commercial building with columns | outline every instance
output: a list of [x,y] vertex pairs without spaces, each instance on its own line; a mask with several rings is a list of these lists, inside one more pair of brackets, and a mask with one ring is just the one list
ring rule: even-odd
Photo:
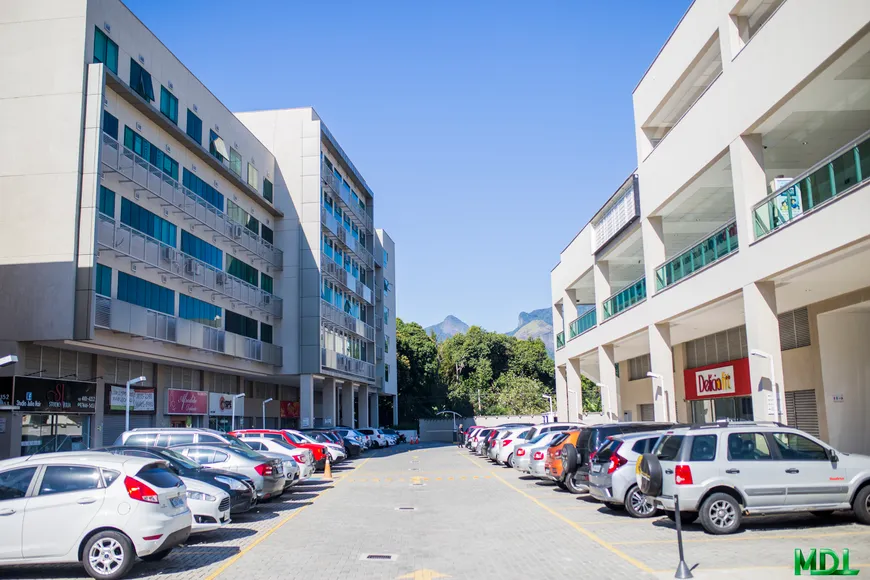
[[870,453],[870,358],[870,222],[864,218],[870,209],[870,4],[857,0],[821,4],[812,0],[695,0],[633,92],[638,165],[562,252],[551,277],[559,419],[575,420],[582,417],[581,377],[585,375],[600,387],[606,420],[711,421],[724,418],[782,421],[817,435],[843,451]]
[[[310,427],[342,424],[363,426],[377,420],[380,397],[395,405],[395,377],[387,380],[376,344],[395,353],[395,336],[384,331],[395,326],[395,269],[384,250],[395,251],[392,239],[374,226],[374,193],[314,108],[233,114],[120,0],[89,0],[75,3],[14,0],[0,4],[0,19],[9,48],[0,68],[0,159],[0,194],[8,211],[0,212],[0,353],[18,356],[18,363],[0,369],[0,404],[6,429],[0,456],[93,447],[111,443],[124,428],[127,380],[145,377],[133,390],[131,427],[198,425],[224,430],[234,427]],[[29,39],[39,37],[43,51],[27,50]],[[391,303],[376,301],[388,286]]]

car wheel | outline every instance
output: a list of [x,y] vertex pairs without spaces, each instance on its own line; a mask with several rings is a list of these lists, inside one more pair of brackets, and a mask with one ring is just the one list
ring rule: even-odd
[[870,484],[861,489],[856,495],[852,503],[853,509],[858,520],[865,525],[870,525]]
[[568,489],[565,483],[563,482],[559,482],[557,481],[556,483],[559,488],[567,491]]
[[714,493],[703,502],[700,512],[701,524],[708,533],[718,535],[734,533],[740,528],[742,516],[741,507],[735,498],[725,493]]
[[653,517],[656,512],[655,504],[646,496],[640,492],[639,488],[635,485],[630,488],[625,498],[625,508],[630,515],[635,518],[646,518]]
[[566,489],[571,493],[575,495],[583,494],[588,492],[588,488],[584,485],[577,484],[574,478],[576,473],[568,473],[565,480]]
[[163,559],[171,553],[172,549],[171,548],[165,550],[159,551],[143,557],[141,559],[147,562],[154,562],[159,561]]
[[621,511],[626,507],[622,504],[621,504],[610,502],[604,502],[604,505],[609,509],[613,511]]
[[506,463],[507,466],[511,468],[515,467],[514,466],[513,456],[512,452],[508,457]]
[[87,542],[82,553],[82,563],[89,576],[102,580],[115,580],[126,576],[134,564],[136,556],[131,541],[124,534],[114,531],[102,531],[92,536]]
[[[681,520],[681,524],[692,524],[697,520],[699,516],[698,512],[680,511]],[[668,518],[672,521],[676,522],[676,513],[672,511],[668,511],[666,514]]]

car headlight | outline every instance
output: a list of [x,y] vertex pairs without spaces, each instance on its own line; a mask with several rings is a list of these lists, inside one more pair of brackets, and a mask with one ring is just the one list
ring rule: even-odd
[[249,488],[242,482],[235,479],[222,476],[216,476],[215,480],[229,486],[231,490],[243,491]]
[[216,497],[206,493],[187,490],[186,494],[188,499],[213,502],[216,501]]

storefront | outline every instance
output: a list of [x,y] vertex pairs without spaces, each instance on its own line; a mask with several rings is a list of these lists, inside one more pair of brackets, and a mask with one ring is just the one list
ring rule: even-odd
[[[111,445],[124,430],[126,425],[126,410],[127,406],[126,385],[108,384],[106,386],[103,426],[103,445]],[[156,389],[152,387],[130,387],[130,429],[155,427],[156,411]]]
[[686,400],[690,402],[693,423],[714,422],[721,419],[753,420],[753,412],[751,383],[748,357],[736,360],[684,370]]
[[166,389],[166,414],[170,416],[170,426],[175,427],[202,427],[208,415],[209,405],[208,393],[201,391],[174,389]]
[[[228,432],[238,428],[244,414],[245,401],[244,397],[234,398],[234,395],[223,393],[208,393],[208,404],[209,428],[224,432]],[[236,419],[236,426],[231,425],[233,414]],[[235,411],[232,410],[235,405]]]
[[300,414],[300,405],[299,401],[292,401],[282,400],[280,403],[280,422],[281,428],[290,429],[297,429],[298,427]]
[[20,410],[22,423],[21,446],[21,455],[29,455],[59,451],[72,451],[88,449],[92,444],[91,440],[93,418],[96,411],[96,383],[32,377],[17,376],[0,378],[0,400],[9,401]]

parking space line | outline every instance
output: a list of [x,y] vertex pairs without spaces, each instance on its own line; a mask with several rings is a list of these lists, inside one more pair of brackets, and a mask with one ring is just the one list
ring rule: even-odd
[[[753,533],[730,537],[723,537],[719,536],[711,538],[683,539],[684,543],[699,543],[725,541],[744,541],[767,540],[785,540],[796,539],[837,537],[859,535],[869,535],[870,531],[854,531],[852,532],[836,532],[816,534],[788,534],[766,535],[759,533]],[[615,542],[614,545],[632,545],[655,544],[674,543],[674,539],[668,540],[643,540],[620,542]]]

